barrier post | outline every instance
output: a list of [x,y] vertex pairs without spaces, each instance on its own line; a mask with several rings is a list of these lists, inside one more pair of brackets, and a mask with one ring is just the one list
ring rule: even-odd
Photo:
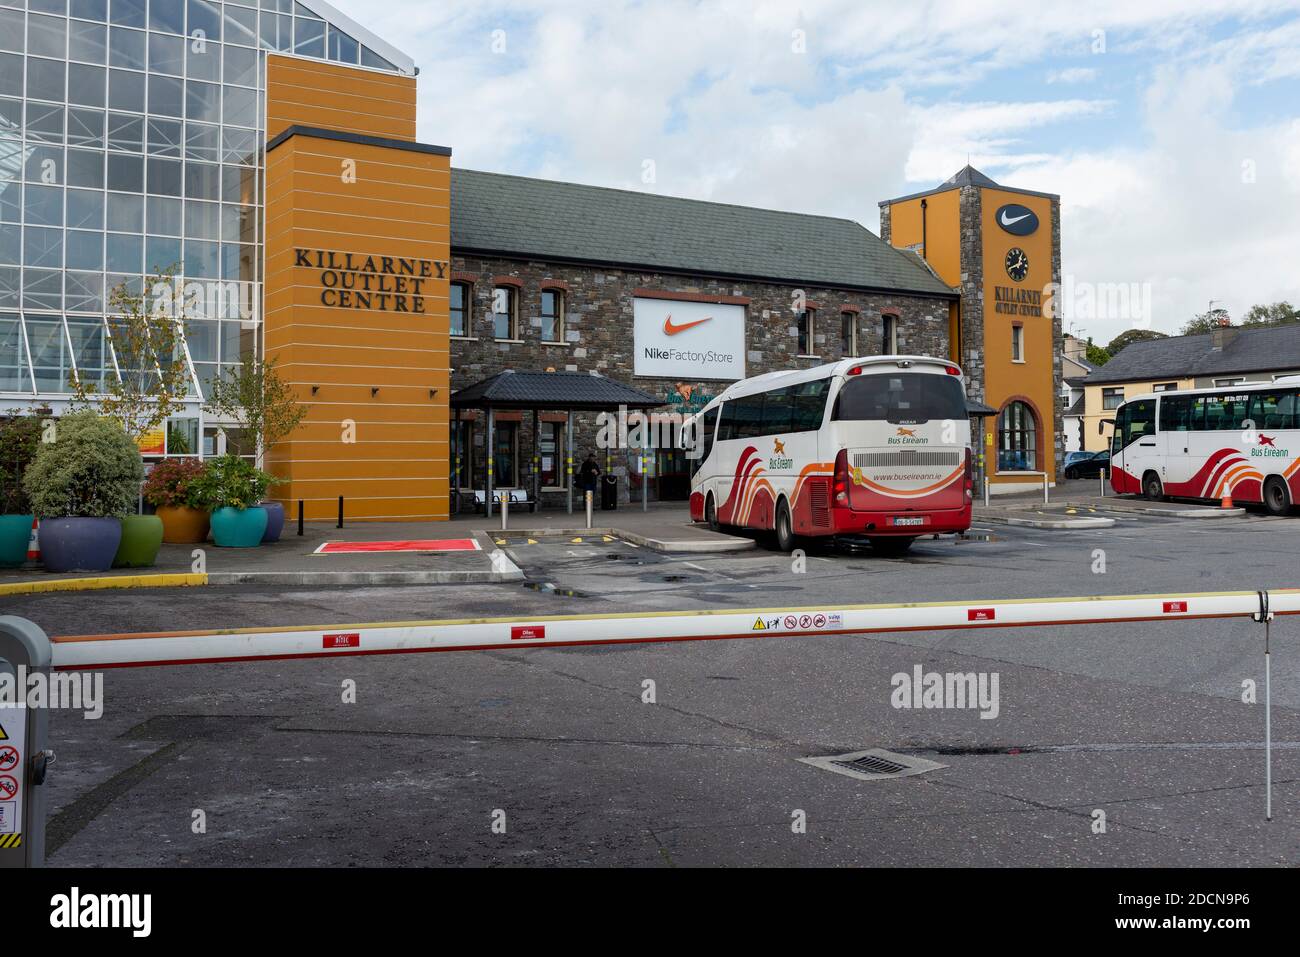
[[298,528],[297,533],[300,538],[304,535],[304,524],[305,520],[304,511],[304,500],[298,500]]
[[1100,491],[1100,497],[1106,497],[1107,473],[1107,469],[1103,467],[1099,469]]
[[585,493],[586,515],[586,528],[590,530],[593,526],[593,506],[594,492],[588,489]]
[[44,784],[48,768],[55,755],[45,747],[48,728],[48,708],[26,708],[26,691],[29,678],[39,675],[48,683],[52,661],[52,646],[46,634],[32,622],[18,617],[0,617],[0,671],[12,676],[17,701],[0,703],[0,725],[4,730],[4,742],[0,746],[0,785],[5,793],[0,794],[0,869],[43,867],[45,843],[46,794]]
[[984,507],[988,508],[990,504],[990,483],[987,474],[983,478],[983,499]]
[[1270,606],[1270,596],[1267,590],[1258,593],[1260,603],[1259,612],[1253,615],[1254,621],[1264,624],[1265,713],[1265,744],[1266,766],[1265,780],[1266,788],[1266,820],[1271,822],[1272,816],[1271,787],[1272,783],[1271,691],[1271,670],[1270,625],[1275,615]]
[[337,526],[340,530],[344,528],[344,497],[339,495],[338,502],[338,522]]
[[503,531],[508,529],[508,519],[510,500],[510,495],[508,491],[500,493],[500,506],[501,528]]
[[1049,492],[1049,474],[1044,470],[1043,477],[1043,499],[1045,505],[1050,503]]

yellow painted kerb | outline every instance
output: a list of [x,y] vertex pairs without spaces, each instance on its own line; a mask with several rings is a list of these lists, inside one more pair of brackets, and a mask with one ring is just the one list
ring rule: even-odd
[[128,575],[85,578],[42,580],[0,584],[0,596],[56,592],[119,589],[187,587],[204,586],[208,584],[208,574],[152,574],[148,575]]

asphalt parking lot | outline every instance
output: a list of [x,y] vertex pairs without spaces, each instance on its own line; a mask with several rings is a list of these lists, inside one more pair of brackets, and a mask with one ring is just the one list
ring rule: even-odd
[[[1263,682],[1262,628],[1242,621],[753,640],[444,654],[108,672],[104,718],[55,713],[50,739],[59,757],[51,782],[51,865],[559,864],[871,864],[1282,865],[1300,858],[1300,625],[1285,619],[1273,627],[1274,821],[1263,822],[1263,706],[1241,702],[1243,681]],[[1061,532],[988,525],[961,539],[922,540],[905,559],[809,548],[802,570],[774,551],[671,557],[616,540],[508,539],[504,547],[526,574],[526,583],[348,589],[221,588],[41,595],[0,600],[0,612],[29,616],[55,634],[699,608],[752,608],[1295,587],[1298,520],[1260,516],[1211,521],[1119,515],[1114,528]],[[925,670],[999,676],[998,717],[982,718],[976,709],[896,709],[892,677]],[[912,777],[864,782],[809,766],[798,759],[874,748],[945,765]],[[355,681],[356,703],[343,703],[341,689]],[[191,829],[201,809],[207,833]]]

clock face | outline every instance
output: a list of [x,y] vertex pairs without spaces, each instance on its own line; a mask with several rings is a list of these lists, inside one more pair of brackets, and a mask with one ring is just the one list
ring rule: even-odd
[[1021,281],[1026,277],[1029,267],[1029,261],[1023,250],[1018,247],[1013,247],[1007,254],[1005,261],[1006,272],[1011,279],[1017,282]]

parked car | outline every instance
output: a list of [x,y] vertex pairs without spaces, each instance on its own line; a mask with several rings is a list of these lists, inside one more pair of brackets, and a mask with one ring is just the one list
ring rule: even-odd
[[1103,470],[1109,469],[1110,461],[1110,450],[1099,452],[1070,453],[1084,456],[1071,462],[1067,457],[1065,472],[1066,479],[1098,478]]
[[1083,450],[1068,452],[1065,459],[1064,466],[1068,468],[1075,463],[1091,457],[1098,453]]

